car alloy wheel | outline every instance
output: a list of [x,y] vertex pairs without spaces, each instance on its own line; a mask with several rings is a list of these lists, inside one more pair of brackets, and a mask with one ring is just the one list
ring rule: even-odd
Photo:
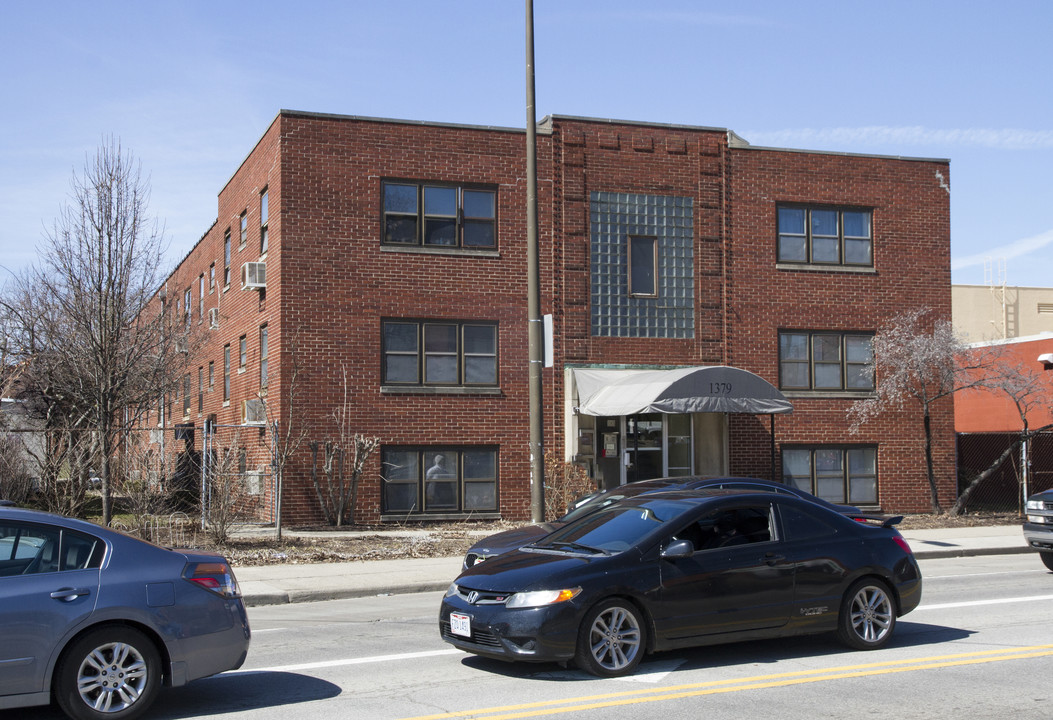
[[59,705],[69,716],[78,720],[131,720],[141,715],[154,700],[160,684],[161,664],[159,654],[152,641],[139,631],[129,627],[107,626],[92,630],[68,649],[58,667],[56,677],[56,695]]
[[878,580],[870,578],[858,581],[850,587],[844,598],[839,619],[839,635],[841,640],[851,647],[858,649],[875,649],[883,646],[889,641],[896,623],[896,613],[893,601],[886,585]]
[[632,673],[641,661],[645,648],[646,631],[639,610],[629,600],[611,599],[599,603],[587,613],[579,631],[576,659],[578,666],[595,676],[614,677]]

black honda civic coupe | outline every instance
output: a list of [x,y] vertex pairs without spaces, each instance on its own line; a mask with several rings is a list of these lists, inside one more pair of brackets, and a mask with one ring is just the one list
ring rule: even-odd
[[898,617],[918,607],[922,590],[921,572],[908,544],[894,527],[895,517],[880,525],[857,522],[832,510],[788,496],[720,490],[659,492],[626,499],[566,525],[537,541],[465,570],[449,587],[439,612],[441,638],[466,652],[504,660],[573,662],[594,675],[612,677],[632,673],[646,653],[671,649],[752,639],[832,632],[853,649],[876,649],[889,643]]

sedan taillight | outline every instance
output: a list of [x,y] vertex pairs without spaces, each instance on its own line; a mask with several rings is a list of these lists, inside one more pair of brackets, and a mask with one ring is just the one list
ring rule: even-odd
[[899,547],[904,550],[906,554],[910,555],[914,554],[910,546],[906,540],[901,536],[897,536],[893,538],[893,539]]
[[189,581],[225,597],[240,597],[240,588],[230,567],[226,562],[203,562],[189,564],[184,571],[183,577]]

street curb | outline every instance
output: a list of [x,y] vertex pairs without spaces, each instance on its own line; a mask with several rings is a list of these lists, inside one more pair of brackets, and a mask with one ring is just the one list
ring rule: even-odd
[[1015,547],[973,548],[954,548],[943,550],[914,550],[914,556],[919,559],[937,559],[1000,555],[1034,553],[1034,549],[1027,546]]
[[433,581],[373,588],[354,588],[268,593],[259,593],[243,596],[244,604],[249,607],[324,601],[356,598],[443,591],[449,587],[450,581],[435,582]]

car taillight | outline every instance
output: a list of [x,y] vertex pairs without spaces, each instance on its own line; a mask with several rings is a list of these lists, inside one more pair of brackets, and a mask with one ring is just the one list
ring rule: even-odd
[[907,555],[913,555],[912,550],[906,540],[901,536],[897,536],[893,538],[897,545],[902,548]]
[[240,597],[240,589],[233,573],[228,564],[224,562],[191,563],[183,573],[183,577],[189,581],[225,597]]

